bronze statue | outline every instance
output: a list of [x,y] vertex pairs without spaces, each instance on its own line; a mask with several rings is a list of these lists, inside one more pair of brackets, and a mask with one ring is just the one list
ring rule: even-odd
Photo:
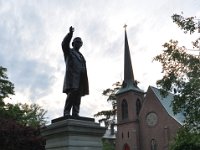
[[64,109],[64,116],[70,116],[70,112],[72,108],[72,116],[77,118],[78,116],[79,118],[79,114],[81,99],[82,96],[89,94],[89,90],[88,79],[87,75],[86,62],[83,56],[79,51],[83,43],[80,37],[77,37],[73,39],[72,46],[74,48],[70,48],[70,42],[72,38],[74,30],[72,26],[69,28],[69,32],[65,37],[62,42],[62,50],[63,50],[66,67],[65,78],[64,77],[63,93],[67,93],[67,96]]

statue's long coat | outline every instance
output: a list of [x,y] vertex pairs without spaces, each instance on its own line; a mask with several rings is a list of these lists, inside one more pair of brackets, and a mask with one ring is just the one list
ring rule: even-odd
[[[64,82],[63,89],[63,93],[67,93],[72,89],[79,89],[81,93],[81,97],[82,96],[89,94],[89,90],[88,79],[87,75],[86,62],[82,54],[79,52],[70,47],[70,42],[72,37],[72,33],[68,33],[63,40],[62,45],[63,52],[66,65],[66,69]],[[83,64],[85,68],[85,71],[81,71],[83,70],[82,68]]]

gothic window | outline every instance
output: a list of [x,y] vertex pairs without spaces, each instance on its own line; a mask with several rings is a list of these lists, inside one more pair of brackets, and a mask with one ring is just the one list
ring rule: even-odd
[[151,142],[151,150],[157,150],[157,144],[155,139],[152,139]]
[[129,118],[128,117],[128,105],[126,100],[124,99],[122,102],[121,106],[122,110],[122,120]]
[[141,103],[139,99],[137,99],[136,104],[136,113],[138,116],[141,108]]
[[124,144],[124,146],[123,150],[130,150],[130,148],[128,144],[126,144],[128,143]]

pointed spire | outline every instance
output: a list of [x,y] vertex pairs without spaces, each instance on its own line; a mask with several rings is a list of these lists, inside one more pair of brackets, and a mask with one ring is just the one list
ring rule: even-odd
[[139,89],[136,82],[134,78],[132,66],[131,57],[129,47],[127,35],[126,30],[127,25],[124,25],[125,31],[125,36],[124,53],[124,79],[122,87],[121,87],[117,93],[117,95],[120,94],[125,93],[129,91],[133,91],[141,93],[145,93],[140,89]]
[[124,50],[124,80],[125,84],[133,84],[134,82],[134,78],[132,66],[131,57],[129,47],[127,35],[126,30],[127,25],[124,26],[125,30],[125,43],[124,47],[125,45]]

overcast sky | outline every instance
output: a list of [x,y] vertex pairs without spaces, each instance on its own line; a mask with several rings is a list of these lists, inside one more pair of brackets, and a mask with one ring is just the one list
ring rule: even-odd
[[181,45],[185,45],[189,48],[192,48],[191,41],[196,38],[200,34],[188,35],[184,34],[172,21],[171,16],[175,13],[179,14],[183,12],[185,16],[195,16],[200,19],[200,0],[100,0],[0,0],[0,65],[7,68],[9,79],[15,84],[15,94],[12,98],[12,103],[37,103],[48,111],[47,116],[50,120],[63,115],[63,109],[66,97],[62,92],[65,69],[65,65],[61,47],[61,43],[64,37],[68,33],[70,25],[75,27],[74,37],[79,36],[83,39],[83,46],[80,50],[86,58],[90,88],[90,95],[82,98],[81,109],[80,116],[93,117],[94,114],[103,109],[108,109],[112,107],[106,102],[106,98],[101,94],[104,89],[111,87],[114,82],[123,80],[123,74],[124,32],[123,25],[128,24],[127,33],[132,60],[132,64],[136,80],[140,81],[139,87],[146,91],[149,85],[156,86],[156,81],[162,77],[160,64],[157,62],[152,62],[153,58],[163,50],[162,45],[172,39],[179,40]]

